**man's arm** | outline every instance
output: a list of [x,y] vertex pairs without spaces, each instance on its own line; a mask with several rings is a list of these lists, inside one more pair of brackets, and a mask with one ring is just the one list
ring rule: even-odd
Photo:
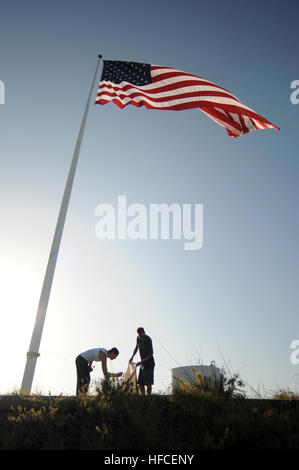
[[131,358],[130,358],[129,362],[133,362],[132,361],[138,350],[138,346],[136,343],[136,345]]
[[141,361],[143,363],[147,362],[152,356],[153,358],[153,354],[148,354],[148,355],[144,357]]
[[153,354],[148,354],[148,355],[144,357],[141,361],[136,364],[136,366],[140,366],[141,364],[145,364],[152,356],[153,358]]
[[[108,372],[107,367],[107,360],[106,355],[101,356],[102,360],[101,358],[102,365],[102,369],[104,376],[111,377],[120,377],[122,376],[122,372],[116,373],[112,373]],[[101,355],[101,352],[100,353]]]

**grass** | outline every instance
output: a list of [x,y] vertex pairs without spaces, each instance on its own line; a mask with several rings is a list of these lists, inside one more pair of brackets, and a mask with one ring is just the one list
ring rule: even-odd
[[133,394],[121,388],[119,383],[105,380],[96,385],[96,395],[92,396],[84,395],[78,398],[68,397],[45,397],[38,395],[27,397],[16,395],[17,403],[14,408],[0,414],[0,449],[76,449],[119,450],[123,449],[192,450],[273,449],[299,449],[299,415],[298,396],[287,391],[280,391],[270,400],[247,400],[243,391],[244,383],[237,375],[227,378],[223,373],[217,382],[196,373],[192,384],[181,381],[178,389],[171,395],[153,395],[149,397]]

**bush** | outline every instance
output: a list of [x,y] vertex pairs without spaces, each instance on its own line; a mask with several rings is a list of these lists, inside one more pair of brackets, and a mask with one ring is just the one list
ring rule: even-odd
[[232,377],[228,378],[226,374],[222,371],[219,378],[210,376],[205,376],[200,372],[193,369],[193,373],[194,377],[188,382],[180,378],[177,378],[179,385],[175,392],[175,394],[183,392],[184,393],[198,394],[202,396],[209,396],[227,398],[245,398],[245,393],[243,389],[246,384],[240,379],[238,374],[234,374]]
[[95,386],[96,396],[83,395],[78,398],[70,397],[18,397],[18,404],[8,412],[0,414],[0,449],[76,449],[119,450],[124,449],[145,450],[189,450],[268,449],[299,449],[299,415],[298,400],[254,400],[246,399],[242,390],[242,381],[236,376],[229,378],[222,376],[218,382],[211,382],[197,375],[193,384],[185,384],[171,396],[159,395],[146,396],[129,393],[117,381],[105,380]]

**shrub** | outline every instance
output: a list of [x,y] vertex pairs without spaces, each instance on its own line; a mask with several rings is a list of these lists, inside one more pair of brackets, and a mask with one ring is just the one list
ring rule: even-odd
[[200,372],[193,369],[193,373],[194,377],[190,381],[186,381],[181,378],[177,378],[179,385],[174,393],[193,393],[205,396],[228,398],[245,398],[245,393],[242,389],[246,384],[240,379],[238,374],[235,374],[230,378],[222,371],[219,378],[204,375]]
[[243,383],[236,374],[229,378],[223,374],[218,381],[212,382],[200,375],[196,375],[192,384],[182,383],[182,387],[171,396],[159,395],[146,396],[128,393],[118,381],[105,380],[95,385],[96,396],[84,395],[77,397],[18,397],[16,406],[7,413],[1,411],[0,420],[0,449],[82,449],[115,450],[128,449],[187,450],[268,449],[299,449],[299,402],[295,400],[254,400],[246,399],[242,390]]

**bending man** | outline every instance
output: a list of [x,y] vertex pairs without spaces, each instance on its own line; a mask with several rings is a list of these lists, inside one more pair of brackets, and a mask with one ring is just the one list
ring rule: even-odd
[[107,358],[113,360],[120,354],[117,348],[114,347],[108,351],[103,348],[96,348],[85,351],[78,355],[76,359],[77,381],[76,395],[79,395],[79,393],[87,393],[90,381],[90,372],[93,370],[92,365],[93,361],[100,361],[102,364],[102,369],[104,376],[113,377],[120,377],[122,374],[122,372],[116,373],[109,373],[107,370]]

